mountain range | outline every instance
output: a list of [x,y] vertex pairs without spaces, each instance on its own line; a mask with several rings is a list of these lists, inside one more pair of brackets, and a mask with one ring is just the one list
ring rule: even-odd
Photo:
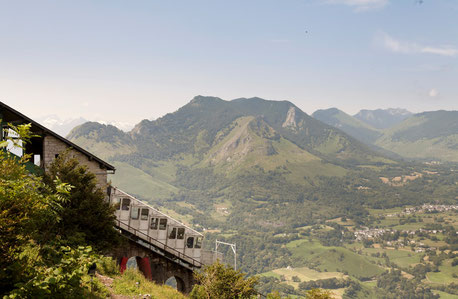
[[[192,101],[175,112],[153,121],[144,120],[139,123],[129,132],[124,132],[113,126],[92,122],[88,122],[77,127],[67,136],[70,140],[109,161],[116,166],[121,174],[113,177],[113,181],[147,198],[160,195],[166,197],[180,189],[177,183],[177,171],[184,168],[200,171],[204,169],[226,176],[235,177],[250,171],[283,171],[282,176],[292,182],[304,185],[314,184],[315,177],[341,175],[346,174],[348,165],[371,165],[395,162],[373,151],[368,146],[343,132],[308,115],[290,102],[269,101],[258,98],[244,98],[228,101],[213,97],[196,96]],[[132,182],[133,177],[140,182]]]
[[[324,177],[340,177],[353,171],[357,167],[377,167],[381,165],[396,165],[401,157],[458,162],[457,146],[458,134],[458,111],[427,112],[413,115],[401,109],[362,111],[353,117],[335,108],[317,111],[310,117],[289,101],[270,101],[259,98],[243,98],[227,101],[214,97],[197,96],[185,106],[156,120],[143,120],[130,131],[125,132],[111,125],[106,125],[95,122],[87,122],[73,129],[68,136],[70,140],[114,164],[118,169],[117,175],[113,176],[113,183],[143,198],[168,198],[189,187],[184,182],[186,176],[206,177],[204,181],[213,175],[238,180],[249,172],[262,176],[274,172],[289,183],[301,186],[317,186]],[[392,127],[381,129],[373,127],[364,116],[375,115],[379,123],[395,123]],[[270,193],[267,189],[259,193]]]
[[360,111],[353,117],[364,122],[377,129],[385,129],[393,126],[412,116],[412,113],[404,109],[396,108],[391,108],[387,109],[383,109],[369,110],[364,109]]
[[[406,142],[407,135],[419,140],[434,131],[414,130],[415,126],[404,126],[405,130],[385,132],[335,109],[315,113],[313,118],[289,101],[270,101],[258,98],[243,98],[227,101],[214,97],[197,96],[181,108],[158,119],[141,121],[128,133],[111,125],[89,122],[77,126],[67,135],[70,140],[113,164],[118,170],[110,178],[112,183],[127,192],[149,202],[170,215],[207,233],[206,237],[209,243],[216,238],[237,243],[238,258],[244,271],[253,274],[289,266],[291,253],[284,246],[291,238],[276,238],[278,234],[296,236],[301,229],[331,219],[344,216],[359,225],[365,223],[369,209],[423,204],[429,202],[451,202],[457,189],[451,170],[437,176],[440,166],[403,162],[390,152],[379,147],[378,142],[387,136],[392,136],[390,140]],[[323,235],[323,242],[341,242],[344,231],[332,230],[333,236]],[[428,121],[420,122],[426,126],[431,126],[445,116],[432,119],[428,115],[422,116],[415,115],[410,118],[426,117]],[[416,178],[395,185],[388,183],[403,177]],[[453,130],[453,116],[449,123],[450,130],[441,133],[445,139]],[[317,119],[319,114],[333,120],[327,124]],[[378,273],[383,269],[373,268]],[[411,118],[396,125],[403,124]]]
[[[394,152],[402,152],[395,146],[420,143],[435,146],[434,139],[445,149],[443,157],[453,160],[453,144],[445,146],[445,139],[453,143],[451,136],[456,136],[455,113],[447,111],[412,115],[387,129],[380,129],[336,109],[317,111],[311,117],[289,101],[270,101],[258,98],[243,98],[227,101],[214,97],[197,96],[178,110],[155,120],[143,120],[127,133],[113,126],[94,122],[87,122],[76,127],[70,133],[67,138],[116,166],[116,174],[110,176],[111,183],[142,200],[146,201],[173,217],[205,233],[205,248],[210,249],[215,239],[237,244],[237,261],[241,270],[251,275],[292,269],[336,271],[338,277],[348,275],[360,282],[373,280],[387,270],[382,265],[372,262],[373,258],[349,249],[354,240],[354,234],[346,225],[358,227],[378,224],[382,220],[374,210],[410,206],[419,206],[426,203],[455,204],[458,186],[453,164],[422,163],[403,161]],[[280,282],[272,278],[263,278],[263,288],[278,287]],[[361,287],[360,294],[350,298],[382,298],[365,294],[369,289]],[[283,294],[298,294],[293,288],[283,289]],[[374,288],[374,292],[384,293],[383,289]],[[228,250],[226,256],[233,257]]]
[[399,109],[376,110],[372,111],[366,110],[362,110],[353,117],[336,108],[331,108],[324,110],[319,110],[313,113],[313,117],[323,122],[340,129],[365,144],[378,147],[407,159],[414,159],[426,161],[447,161],[458,162],[458,111],[435,111],[412,114],[405,110]]

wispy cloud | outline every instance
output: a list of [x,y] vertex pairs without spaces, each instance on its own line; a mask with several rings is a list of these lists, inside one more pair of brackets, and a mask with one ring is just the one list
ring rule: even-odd
[[394,38],[386,33],[382,32],[376,35],[375,39],[376,43],[380,45],[384,48],[390,51],[395,53],[410,54],[433,54],[437,55],[453,57],[458,55],[458,47],[444,45],[440,46],[429,46],[407,41],[402,41]]
[[365,11],[383,8],[385,6],[389,3],[389,0],[323,0],[325,3],[330,4],[340,4],[350,6],[354,8],[354,10],[359,12],[361,11]]
[[433,98],[438,96],[439,95],[439,91],[435,88],[432,88],[428,93],[429,96]]

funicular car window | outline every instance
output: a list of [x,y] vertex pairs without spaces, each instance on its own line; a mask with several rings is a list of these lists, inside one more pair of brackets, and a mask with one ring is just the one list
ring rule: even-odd
[[145,208],[142,208],[141,213],[141,220],[147,220],[148,218],[149,213],[149,209]]
[[157,230],[158,228],[158,226],[159,218],[151,218],[151,222],[150,227],[152,230]]
[[186,243],[186,247],[189,248],[193,248],[194,242],[194,237],[188,237]]
[[197,237],[196,240],[194,248],[201,248],[202,240],[202,238],[201,237]]
[[120,210],[121,204],[121,199],[119,198],[113,198],[112,203],[112,204],[115,208],[115,210]]
[[184,239],[185,229],[186,228],[178,228],[177,233],[177,239]]
[[169,235],[169,239],[176,239],[176,235],[177,229],[175,228],[173,228]]
[[165,230],[167,226],[167,219],[165,218],[161,218],[159,224],[159,230]]
[[133,207],[131,211],[131,219],[138,219],[139,217],[139,207]]
[[122,210],[128,211],[129,209],[130,203],[130,199],[128,198],[123,198],[122,201]]

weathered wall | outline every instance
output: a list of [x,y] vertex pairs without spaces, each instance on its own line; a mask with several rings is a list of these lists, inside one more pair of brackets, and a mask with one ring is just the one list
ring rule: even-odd
[[[50,165],[57,155],[61,153],[66,150],[69,146],[55,137],[48,135],[44,137],[43,146],[43,165],[46,172],[50,166]],[[78,160],[80,164],[87,166],[88,170],[96,175],[99,187],[105,190],[107,186],[107,170],[102,168],[100,164],[96,161],[91,160],[84,154],[78,151],[71,149],[69,154],[74,157]]]

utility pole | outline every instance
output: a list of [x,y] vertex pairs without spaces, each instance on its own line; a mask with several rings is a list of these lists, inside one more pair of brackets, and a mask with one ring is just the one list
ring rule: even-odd
[[218,257],[218,249],[219,245],[225,245],[230,246],[234,254],[234,270],[237,270],[237,266],[236,249],[236,243],[228,243],[216,240],[215,243],[215,247],[216,257]]

